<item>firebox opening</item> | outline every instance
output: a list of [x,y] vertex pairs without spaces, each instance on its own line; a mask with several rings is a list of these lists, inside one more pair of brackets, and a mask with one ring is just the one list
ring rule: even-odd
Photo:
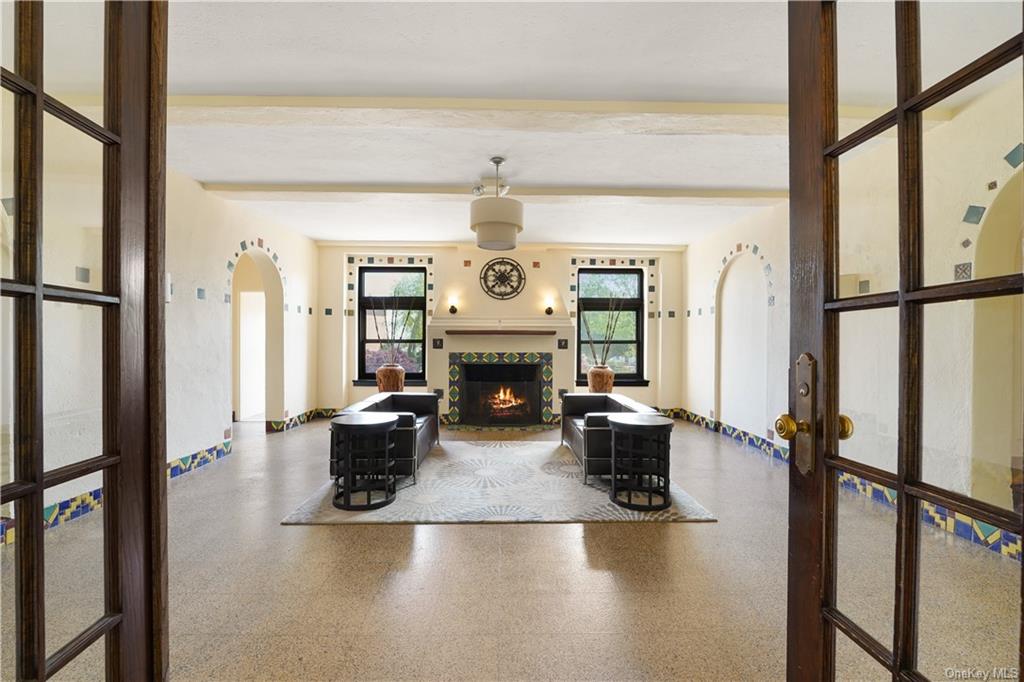
[[541,420],[539,366],[519,364],[466,364],[464,368],[464,423],[476,425],[526,425],[539,424]]

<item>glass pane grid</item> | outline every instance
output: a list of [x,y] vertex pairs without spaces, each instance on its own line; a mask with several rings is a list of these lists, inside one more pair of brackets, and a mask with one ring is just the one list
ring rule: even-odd
[[68,499],[63,493],[48,491],[44,499],[43,519],[45,524],[44,543],[46,643],[47,656],[51,655],[81,634],[106,613],[105,581],[105,534],[102,475],[93,474],[67,483],[77,491],[83,491]]

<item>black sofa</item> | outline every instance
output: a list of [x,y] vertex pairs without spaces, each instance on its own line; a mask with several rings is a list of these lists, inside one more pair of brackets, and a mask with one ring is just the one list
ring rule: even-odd
[[404,392],[406,393],[379,393],[345,408],[336,414],[370,411],[395,413],[399,419],[395,438],[396,468],[398,475],[415,477],[417,469],[433,445],[439,443],[439,396],[434,393]]
[[657,413],[655,409],[622,395],[597,393],[567,393],[562,397],[561,418],[561,442],[569,447],[583,468],[585,485],[590,475],[611,476],[611,431],[607,418],[610,413],[622,412]]

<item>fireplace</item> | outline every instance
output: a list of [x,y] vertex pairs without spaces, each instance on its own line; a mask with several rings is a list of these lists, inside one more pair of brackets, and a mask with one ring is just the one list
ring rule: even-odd
[[541,413],[541,387],[540,366],[535,364],[508,364],[504,363],[482,364],[466,363],[463,367],[462,423],[479,426],[500,425],[510,425],[519,426],[540,424],[542,420]]
[[[448,411],[443,417],[446,424],[478,427],[505,426],[549,425],[557,423],[558,416],[553,413],[553,400],[555,393],[553,385],[553,354],[549,352],[502,352],[480,351],[476,352],[450,352],[448,368]],[[483,402],[488,396],[495,398],[494,402]],[[525,400],[525,405],[510,404]]]

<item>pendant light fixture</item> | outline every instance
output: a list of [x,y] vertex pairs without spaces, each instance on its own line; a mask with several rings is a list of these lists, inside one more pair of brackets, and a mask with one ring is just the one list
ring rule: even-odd
[[497,155],[489,160],[495,166],[495,195],[475,199],[471,205],[471,228],[476,234],[478,248],[499,251],[511,250],[516,247],[518,233],[523,230],[523,206],[520,201],[501,195],[502,186],[500,181],[499,170],[505,159]]

